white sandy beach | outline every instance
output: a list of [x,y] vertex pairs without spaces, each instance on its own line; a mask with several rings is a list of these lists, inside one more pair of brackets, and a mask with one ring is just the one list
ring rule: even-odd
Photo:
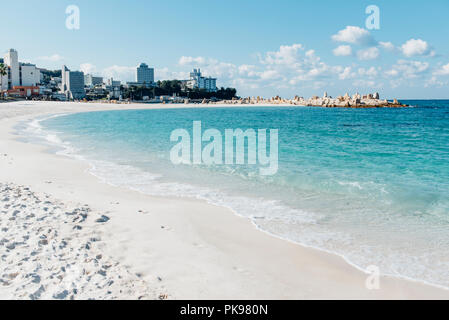
[[148,196],[134,191],[105,184],[88,172],[89,165],[85,162],[47,152],[45,146],[22,142],[14,132],[14,126],[19,122],[47,114],[119,109],[205,107],[186,105],[127,105],[43,102],[18,102],[14,103],[0,103],[0,299],[261,299],[449,299],[449,291],[413,281],[390,277],[381,277],[379,290],[369,290],[364,286],[368,275],[350,265],[340,257],[278,239],[256,229],[249,220],[236,216],[229,210],[197,200]]

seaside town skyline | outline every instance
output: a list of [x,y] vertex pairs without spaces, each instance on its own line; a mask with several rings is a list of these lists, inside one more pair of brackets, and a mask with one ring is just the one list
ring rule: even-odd
[[386,106],[403,107],[396,98],[391,103],[386,99],[380,99],[379,93],[361,95],[358,92],[351,96],[347,93],[334,98],[325,92],[322,98],[315,95],[308,99],[297,95],[291,99],[287,99],[277,96],[268,99],[260,96],[254,97],[237,97],[235,88],[217,88],[217,78],[203,76],[200,68],[194,69],[190,74],[188,80],[173,80],[155,81],[155,70],[144,62],[135,68],[135,80],[124,83],[113,78],[105,79],[99,75],[86,74],[82,71],[72,71],[64,64],[60,70],[49,70],[38,67],[34,64],[20,62],[17,50],[11,48],[5,53],[4,58],[0,58],[0,66],[2,70],[0,77],[0,87],[2,98],[18,98],[67,101],[80,100],[100,101],[102,100],[126,102],[138,101],[156,103],[196,103],[259,104],[289,104],[307,106],[346,107],[382,107]]
[[[136,67],[144,61],[155,69],[155,80],[188,79],[192,69],[200,68],[204,76],[218,78],[218,87],[236,87],[239,96],[288,97],[321,95],[325,91],[334,96],[353,92],[381,92],[385,97],[403,99],[426,98],[446,98],[449,78],[449,45],[434,31],[437,27],[443,35],[449,28],[443,17],[449,5],[446,1],[436,1],[428,5],[412,2],[406,7],[380,0],[375,4],[379,11],[379,27],[371,29],[366,23],[370,16],[366,11],[370,4],[350,1],[337,5],[331,2],[320,6],[307,3],[284,1],[276,5],[267,3],[257,5],[252,0],[246,3],[212,4],[192,8],[180,2],[166,4],[143,1],[130,8],[123,3],[110,6],[108,16],[99,13],[103,1],[93,4],[86,1],[50,1],[41,5],[36,12],[55,17],[33,24],[37,20],[24,10],[24,24],[18,25],[7,16],[0,24],[4,26],[15,26],[15,37],[7,33],[4,38],[2,51],[14,48],[21,53],[21,61],[30,62],[46,69],[55,70],[66,64],[70,70],[79,70],[85,73],[128,82],[134,81]],[[80,20],[79,30],[66,29],[67,9],[71,4],[79,8]],[[170,27],[178,20],[193,21],[209,26],[200,32]],[[26,8],[26,0],[7,4],[5,9],[14,12]],[[52,32],[52,37],[39,37],[39,42],[26,31],[31,28],[43,34]],[[303,12],[319,12],[322,21],[318,24]],[[255,29],[253,21],[266,18],[267,23]],[[169,12],[169,15],[153,14],[150,20],[144,17],[151,12]],[[235,17],[232,25],[220,23],[229,16]],[[139,22],[139,27],[127,17],[133,14]],[[395,18],[398,12],[409,19],[399,21]],[[102,21],[101,29],[92,28],[98,19]],[[205,13],[210,9],[217,14],[213,19]],[[313,36],[306,30],[312,24],[314,28]],[[346,17],[340,21],[330,18],[336,16]],[[242,12],[250,13],[243,20]],[[125,23],[115,24],[120,18]],[[63,45],[56,39],[65,39]]]
[[[0,60],[0,89],[2,98],[19,98],[66,101],[71,100],[125,100],[130,101],[141,100],[155,102],[185,102],[182,98],[176,99],[181,92],[186,93],[185,98],[197,98],[201,100],[207,97],[214,99],[228,100],[237,96],[234,88],[217,88],[216,78],[203,76],[200,68],[191,70],[188,80],[155,81],[155,71],[145,63],[141,63],[135,69],[135,80],[125,82],[112,78],[105,79],[101,76],[76,70],[71,70],[64,64],[60,70],[50,70],[38,67],[34,64],[20,61],[18,51],[10,48]],[[228,97],[222,95],[229,91],[233,93]]]

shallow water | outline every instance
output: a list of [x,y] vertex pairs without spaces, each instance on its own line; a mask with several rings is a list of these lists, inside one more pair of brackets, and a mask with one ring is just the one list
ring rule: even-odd
[[[150,194],[196,197],[230,208],[239,215],[250,217],[259,228],[277,236],[344,256],[348,261],[362,269],[374,264],[385,274],[400,276],[449,287],[449,101],[404,101],[415,107],[402,109],[358,109],[287,107],[142,110],[96,112],[67,115],[30,123],[26,130],[46,138],[48,143],[62,147],[65,154],[84,158],[92,164],[91,172],[108,183],[124,186]],[[275,176],[261,176],[257,165],[174,166],[170,161],[170,149],[176,144],[170,141],[171,131],[180,127],[192,131],[192,121],[202,120],[203,130],[215,128],[224,133],[224,129],[279,129],[279,170]]]

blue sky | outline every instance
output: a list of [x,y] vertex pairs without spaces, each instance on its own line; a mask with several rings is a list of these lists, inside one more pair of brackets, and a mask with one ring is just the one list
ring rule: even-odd
[[[233,0],[167,0],[163,1],[141,0],[69,0],[48,0],[36,2],[31,0],[14,0],[2,4],[3,15],[0,24],[2,32],[0,50],[18,49],[20,60],[34,63],[41,67],[55,69],[66,63],[71,69],[117,78],[124,81],[133,80],[134,68],[142,61],[156,68],[156,79],[185,78],[192,67],[201,67],[205,75],[217,77],[219,86],[234,86],[241,96],[258,95],[266,97],[279,94],[286,97],[320,95],[326,90],[334,96],[348,92],[378,92],[390,98],[449,98],[449,0],[415,1],[348,0],[342,1],[279,0],[275,1]],[[80,10],[80,30],[70,30],[65,27],[67,5],[77,5]],[[365,10],[368,5],[376,5],[380,10],[380,30],[367,30],[365,24],[367,17]]]

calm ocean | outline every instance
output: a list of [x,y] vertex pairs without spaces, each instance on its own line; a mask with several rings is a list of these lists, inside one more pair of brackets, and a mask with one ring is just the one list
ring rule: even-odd
[[[338,254],[357,267],[364,269],[371,265],[377,265],[383,274],[401,276],[449,287],[449,101],[402,101],[415,107],[399,109],[358,109],[293,107],[209,108],[117,111],[82,113],[50,118],[31,125],[46,137],[47,141],[60,146],[65,154],[80,157],[92,164],[91,173],[110,184],[124,186],[153,195],[196,197],[232,209],[236,214],[250,218],[260,229],[282,238]],[[279,129],[279,171],[274,176],[260,176],[258,165],[234,166],[173,165],[170,160],[170,149],[176,144],[170,141],[171,131],[180,127],[192,131],[192,121],[202,120],[203,130],[214,127],[224,133],[224,129]]]

